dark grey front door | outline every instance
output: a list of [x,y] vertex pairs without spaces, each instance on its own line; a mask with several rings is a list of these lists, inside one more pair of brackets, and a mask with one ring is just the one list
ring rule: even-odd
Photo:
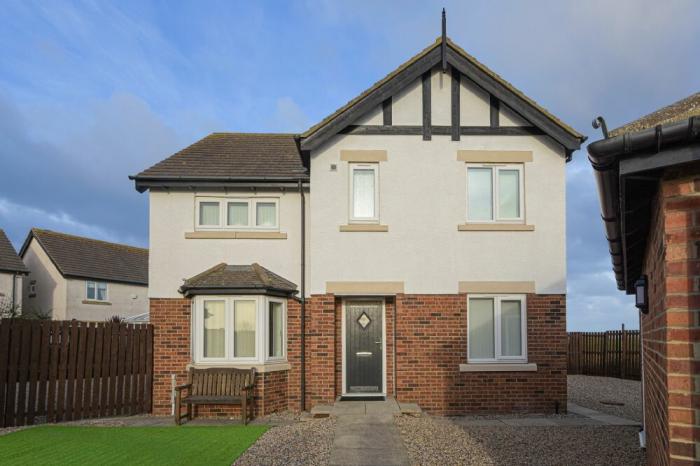
[[346,373],[346,393],[378,393],[383,393],[382,381],[383,361],[383,346],[382,337],[383,333],[382,310],[382,302],[371,302],[353,301],[346,303],[345,331]]

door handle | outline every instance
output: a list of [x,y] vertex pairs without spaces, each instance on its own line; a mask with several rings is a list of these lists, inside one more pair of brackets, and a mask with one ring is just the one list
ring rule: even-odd
[[382,341],[380,340],[376,341],[375,340],[375,344],[382,344]]

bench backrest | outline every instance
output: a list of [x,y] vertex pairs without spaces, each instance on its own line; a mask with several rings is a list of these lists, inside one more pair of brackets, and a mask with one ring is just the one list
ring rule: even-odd
[[188,382],[192,384],[192,395],[209,396],[240,396],[246,386],[253,383],[255,375],[255,369],[212,368],[198,369],[190,367],[188,375]]

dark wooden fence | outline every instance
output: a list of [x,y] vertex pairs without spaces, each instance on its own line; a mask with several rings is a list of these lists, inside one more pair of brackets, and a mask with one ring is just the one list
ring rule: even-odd
[[151,410],[153,327],[145,324],[103,323],[72,321],[44,321],[21,319],[2,319],[0,323],[0,427],[34,424],[38,422],[58,422],[100,417],[146,413]]
[[639,380],[641,376],[640,357],[640,335],[638,330],[625,330],[623,325],[621,330],[601,332],[568,332],[568,374],[574,374],[593,375],[615,377]]

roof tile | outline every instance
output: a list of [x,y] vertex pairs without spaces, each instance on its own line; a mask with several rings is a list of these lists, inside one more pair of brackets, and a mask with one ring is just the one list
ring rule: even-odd
[[21,259],[18,255],[10,241],[3,230],[0,228],[0,271],[7,272],[11,272],[28,273],[29,271]]

